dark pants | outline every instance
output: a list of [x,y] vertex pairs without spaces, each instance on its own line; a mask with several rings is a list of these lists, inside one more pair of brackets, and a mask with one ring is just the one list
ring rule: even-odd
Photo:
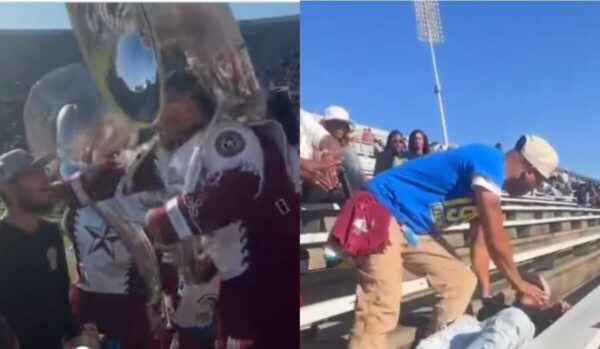
[[74,292],[73,297],[73,304],[78,323],[82,325],[89,323],[95,324],[101,334],[105,335],[108,340],[118,340],[120,343],[120,349],[155,349],[160,348],[160,344],[153,337],[146,310],[146,304],[142,298],[123,294],[109,294],[88,292],[77,288]]

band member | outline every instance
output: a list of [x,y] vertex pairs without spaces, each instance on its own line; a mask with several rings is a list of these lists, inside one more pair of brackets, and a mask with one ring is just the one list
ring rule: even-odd
[[[148,98],[141,101],[140,108],[132,108],[103,76],[115,73],[114,65],[106,61],[94,66],[96,81],[125,114],[146,125],[157,117],[158,142],[150,145],[127,164],[124,175],[119,177],[117,198],[148,190],[141,184],[155,177],[146,168],[156,168],[165,192],[172,197],[167,207],[162,204],[150,212],[146,220],[148,230],[155,246],[176,247],[176,236],[198,235],[206,260],[210,260],[207,275],[218,273],[220,282],[217,316],[219,320],[217,347],[291,348],[298,345],[297,294],[299,287],[297,246],[299,202],[287,166],[286,139],[281,127],[275,123],[264,121],[265,113],[261,91],[242,39],[230,9],[225,5],[136,6],[130,8],[126,5],[117,7],[98,5],[68,6],[71,19],[88,62],[94,61],[113,40],[134,40],[151,49],[137,52],[148,56],[150,62],[158,62],[150,56],[156,54],[169,61],[165,76],[174,70],[171,53],[184,53],[184,64],[189,71],[183,73],[183,80],[194,77],[193,88],[171,96],[153,82],[164,84],[162,76],[157,81],[154,69],[150,69],[144,94],[134,93]],[[66,183],[64,194],[79,204],[92,204],[115,196],[116,189],[105,183],[119,170],[106,164],[99,164],[77,174]],[[167,215],[178,202],[184,205],[193,202],[189,224],[170,224]],[[137,24],[123,34],[119,23]],[[188,268],[179,264],[178,271],[189,280]],[[126,55],[118,55],[113,58],[127,65]],[[154,36],[158,43],[155,48],[146,38]],[[190,247],[190,241],[183,241],[179,246]],[[206,115],[190,119],[201,112]],[[143,268],[143,259],[136,265]],[[116,35],[105,35],[112,30]],[[192,265],[198,264],[194,256]]]
[[291,348],[298,345],[298,301],[297,294],[299,287],[297,244],[299,199],[287,170],[281,146],[276,144],[263,129],[234,122],[224,122],[214,127],[204,140],[205,147],[200,160],[202,166],[201,175],[195,190],[176,196],[162,207],[150,211],[147,218],[149,230],[161,244],[170,244],[195,236],[201,236],[203,245],[219,273],[221,280],[218,305],[219,326],[217,348],[222,349],[236,346],[240,348]]
[[[118,345],[120,349],[149,348],[158,348],[158,342],[154,337],[148,313],[151,309],[146,306],[147,295],[144,285],[129,251],[113,227],[90,206],[73,206],[67,210],[63,221],[66,230],[72,239],[77,262],[78,280],[72,302],[80,325],[94,324],[105,337],[105,341]],[[101,161],[111,160],[137,143],[136,132],[121,119],[105,117],[89,127],[88,132],[81,132],[74,141],[74,149],[83,153],[73,154],[70,162],[71,170],[80,168],[81,164],[89,164]],[[121,205],[129,212],[126,218],[133,224],[138,224],[145,211],[132,197]],[[67,112],[78,114],[95,112],[80,106],[76,106]]]
[[[155,127],[156,136],[120,164],[108,158],[126,147],[127,138],[119,137],[124,143],[113,141],[108,145],[92,144],[94,139],[101,140],[107,138],[98,134],[102,127],[90,127],[94,137],[84,131],[74,149],[94,149],[95,154],[91,160],[94,165],[77,173],[73,178],[61,183],[55,183],[55,188],[68,203],[74,208],[67,225],[73,228],[77,234],[85,228],[84,222],[92,221],[111,229],[87,203],[109,200],[116,195],[116,186],[122,184],[123,189],[120,199],[120,207],[130,212],[129,218],[133,223],[142,224],[145,213],[151,207],[159,205],[169,198],[166,192],[176,193],[181,191],[190,156],[193,148],[201,143],[203,133],[215,111],[215,105],[205,95],[194,76],[188,72],[180,71],[169,76],[165,85],[166,101],[164,114]],[[129,254],[114,231],[106,233],[105,238],[112,248],[96,258],[85,258],[78,252],[78,259],[89,263],[80,263],[80,273],[87,276],[84,283],[89,287],[91,276],[114,288],[113,293],[133,293],[127,307],[121,300],[121,308],[127,308],[140,316],[138,321],[129,321],[125,324],[109,320],[116,316],[107,305],[105,297],[100,301],[90,300],[89,290],[79,291],[78,308],[85,306],[87,315],[80,319],[97,324],[101,333],[119,340],[122,347],[131,341],[132,345],[143,340],[147,343],[151,337],[144,305],[143,285]],[[216,291],[212,275],[204,280],[208,285],[194,286],[185,283],[179,274],[172,257],[170,262],[166,252],[161,267],[162,287],[168,298],[162,316],[170,316],[169,325],[174,327],[176,336],[172,336],[168,331],[163,331],[161,341],[167,346],[176,339],[182,349],[213,348],[216,324],[215,309]],[[70,189],[73,184],[82,182],[85,192],[92,200],[81,200]],[[88,246],[82,246],[81,251],[92,251],[93,239],[85,238],[90,234],[82,234],[84,241],[88,241]],[[126,129],[126,125],[119,125],[118,130]],[[81,112],[81,109],[75,108],[72,112]],[[77,219],[83,213],[86,219]],[[143,202],[151,196],[150,202]],[[84,154],[81,158],[90,158]],[[101,256],[105,262],[100,263]]]

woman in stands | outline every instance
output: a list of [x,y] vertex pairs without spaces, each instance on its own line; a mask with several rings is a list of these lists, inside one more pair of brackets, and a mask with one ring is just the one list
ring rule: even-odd
[[377,157],[374,172],[375,175],[392,167],[400,165],[406,161],[406,147],[404,137],[401,132],[397,130],[394,130],[389,134],[383,151],[378,154]]
[[409,137],[408,152],[408,159],[410,160],[430,153],[429,142],[427,135],[420,129],[415,129],[417,130],[412,131]]

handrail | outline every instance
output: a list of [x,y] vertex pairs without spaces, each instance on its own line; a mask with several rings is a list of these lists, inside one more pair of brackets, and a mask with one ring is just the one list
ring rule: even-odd
[[[580,216],[559,217],[525,220],[505,221],[504,224],[505,228],[534,225],[554,223],[587,220],[600,219],[600,215],[584,215]],[[300,234],[300,244],[302,245],[323,243],[327,241],[329,233],[327,232],[309,232]],[[449,227],[443,231],[446,232],[460,231],[469,229],[469,223],[465,223]]]
[[[355,295],[349,295],[347,296],[339,297],[301,307],[300,312],[300,328],[322,320],[352,311],[354,307]],[[600,240],[600,233],[591,235],[572,240],[530,250],[519,253],[514,256],[515,263],[517,263],[532,259],[576,246],[594,241]],[[429,288],[425,278],[420,278],[411,281],[403,282],[403,295],[409,295],[424,291]],[[490,270],[496,269],[496,266],[490,263]],[[599,306],[593,309],[599,309]]]

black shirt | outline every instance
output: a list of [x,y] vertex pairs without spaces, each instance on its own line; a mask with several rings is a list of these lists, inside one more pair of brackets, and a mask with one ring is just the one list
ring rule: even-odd
[[7,320],[13,329],[19,340],[21,349],[61,349],[63,339],[77,335],[77,327],[72,315],[69,302],[69,280],[62,238],[58,225],[45,221],[41,221],[37,231],[33,233],[28,233],[1,220],[0,225],[0,312]]

